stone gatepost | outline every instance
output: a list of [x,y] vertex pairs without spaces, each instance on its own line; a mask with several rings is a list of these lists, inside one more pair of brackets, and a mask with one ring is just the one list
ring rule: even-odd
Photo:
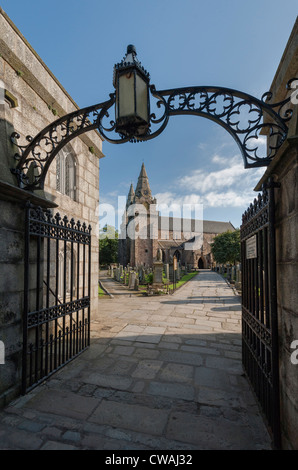
[[[31,202],[44,208],[56,207],[56,204],[50,202],[45,199],[29,194],[25,191],[0,180],[0,261],[1,265],[0,276],[0,340],[5,348],[5,364],[0,366],[0,408],[6,405],[13,399],[19,395],[21,388],[23,337],[22,330],[24,299],[24,265],[25,243],[25,205],[30,196]],[[30,263],[31,272],[36,272],[36,259],[31,258]],[[31,277],[29,281],[33,286]],[[34,295],[33,289],[30,294]]]

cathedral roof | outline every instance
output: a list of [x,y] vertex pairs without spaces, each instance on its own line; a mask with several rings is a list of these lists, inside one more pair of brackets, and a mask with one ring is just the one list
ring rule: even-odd
[[[159,216],[159,228],[166,228],[168,227],[170,231],[177,230],[181,229],[183,232],[183,223],[185,228],[185,231],[189,231],[189,228],[191,228],[191,232],[195,233],[199,231],[200,225],[199,223],[197,228],[196,225],[196,220],[192,219],[183,219],[175,218],[171,217]],[[219,234],[225,232],[229,230],[231,231],[235,231],[235,227],[229,222],[211,221],[207,220],[203,220],[203,233]]]

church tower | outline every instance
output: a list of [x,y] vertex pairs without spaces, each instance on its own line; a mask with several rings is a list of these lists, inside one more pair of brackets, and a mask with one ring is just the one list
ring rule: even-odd
[[[155,246],[157,240],[152,240],[151,237],[152,232],[150,228],[150,222],[152,222],[152,217],[150,221],[150,207],[152,204],[156,204],[156,199],[152,197],[152,193],[150,188],[148,176],[145,167],[143,162],[135,191],[132,184],[131,184],[126,204],[126,210],[130,213],[126,219],[127,227],[126,250],[125,248],[127,262],[129,262],[131,266],[142,266],[146,265],[151,266],[157,249]],[[133,239],[128,236],[131,231],[127,229],[129,224],[136,224],[130,227],[135,227],[136,235]],[[140,210],[140,206],[133,206],[133,208],[128,208],[132,205],[143,205],[146,210]],[[151,207],[151,216],[153,208],[153,214],[157,216],[156,209]],[[134,212],[132,217],[132,209]]]
[[126,204],[126,208],[127,210],[129,206],[134,203],[135,194],[132,182],[130,188],[128,195]]
[[119,237],[118,246],[118,260],[120,264],[125,266],[129,263],[131,263],[130,257],[131,249],[132,249],[130,241],[127,237],[127,225],[131,219],[128,215],[129,207],[134,204],[135,194],[132,182],[131,183],[126,203],[126,209],[122,216],[122,220],[120,228],[120,232],[121,236]]
[[148,211],[150,203],[151,204],[156,203],[156,200],[153,199],[149,183],[149,180],[146,171],[144,163],[142,163],[142,165],[137,184],[135,194],[135,203],[140,204],[144,204]]

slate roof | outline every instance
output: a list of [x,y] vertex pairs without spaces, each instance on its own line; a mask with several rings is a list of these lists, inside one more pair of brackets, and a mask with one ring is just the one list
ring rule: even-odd
[[[198,224],[196,231],[196,221],[193,219],[182,219],[170,217],[160,216],[159,215],[158,224],[160,230],[162,228],[167,229],[168,226],[171,232],[173,228],[177,230],[181,229],[183,232],[183,226],[185,226],[185,231],[189,231],[189,227],[191,227],[191,232],[198,232],[198,228],[200,231],[200,224]],[[235,231],[235,227],[233,226],[231,222],[227,222],[213,221],[203,220],[203,233],[219,234],[225,232],[229,230],[231,231]]]
[[165,249],[178,248],[182,246],[183,240],[158,240],[158,244],[161,249]]

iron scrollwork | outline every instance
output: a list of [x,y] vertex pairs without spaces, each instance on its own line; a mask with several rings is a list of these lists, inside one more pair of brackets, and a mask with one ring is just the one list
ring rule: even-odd
[[[219,87],[190,87],[184,88],[160,91],[152,90],[156,97],[159,97],[159,105],[164,105],[163,128],[142,139],[145,140],[155,137],[164,129],[168,122],[170,116],[179,115],[195,115],[207,118],[221,125],[231,134],[240,148],[245,168],[267,166],[271,161],[286,138],[288,131],[287,123],[291,118],[294,110],[290,108],[290,97],[278,103],[270,103],[273,94],[266,92],[260,100],[250,95],[236,90]],[[267,151],[264,157],[259,154],[262,133],[267,135]]]
[[[122,135],[116,132],[116,125],[114,119],[105,124],[109,117],[109,110],[115,103],[115,93],[110,95],[110,100],[99,104],[78,110],[58,119],[43,130],[34,138],[27,136],[28,145],[17,145],[16,140],[20,137],[16,132],[12,136],[12,140],[18,147],[20,152],[15,155],[18,164],[11,171],[16,174],[19,186],[27,190],[43,189],[46,174],[50,165],[54,158],[64,145],[77,136],[87,131],[97,129],[105,140],[114,144],[119,144],[127,142],[141,142],[155,138],[165,129],[171,116],[180,115],[194,115],[204,117],[217,123],[227,130],[239,146],[244,162],[244,168],[268,166],[287,137],[288,129],[287,123],[291,119],[293,112],[291,108],[291,96],[278,103],[271,103],[273,93],[265,92],[260,100],[246,93],[227,88],[204,86],[188,87],[157,91],[152,84],[150,88],[152,99],[156,112],[152,112],[150,116],[150,128],[147,134],[135,136],[132,128],[131,135]],[[267,136],[266,154],[262,156],[258,153],[262,144],[265,148],[262,134]],[[292,79],[288,82],[287,89],[291,88]]]
[[18,133],[14,132],[11,136],[11,140],[18,148],[20,153],[16,153],[14,157],[17,162],[16,167],[11,170],[17,177],[19,187],[30,190],[39,189],[43,189],[46,175],[50,165],[57,154],[67,143],[76,137],[88,131],[100,129],[104,118],[108,115],[108,109],[115,103],[115,95],[111,94],[108,101],[84,108],[73,112],[61,117],[47,126],[34,137],[28,136],[26,138],[28,145],[19,145],[17,142],[20,137]]

